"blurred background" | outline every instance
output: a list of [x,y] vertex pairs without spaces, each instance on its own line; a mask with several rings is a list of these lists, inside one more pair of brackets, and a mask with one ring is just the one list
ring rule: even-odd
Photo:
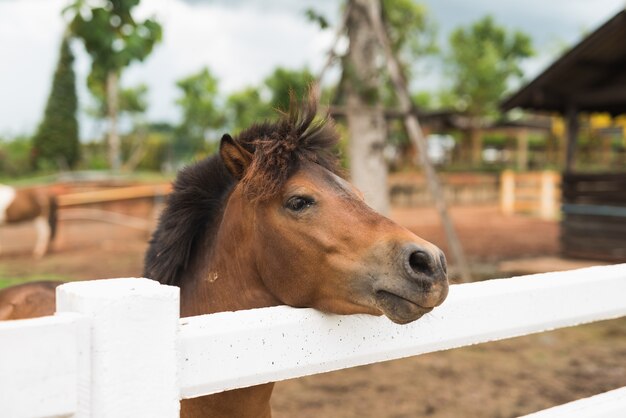
[[[0,0],[0,183],[52,199],[57,210],[55,239],[45,257],[32,258],[38,230],[29,221],[0,224],[0,287],[40,279],[75,280],[141,276],[144,251],[177,170],[215,152],[224,133],[235,134],[256,122],[274,118],[289,105],[289,91],[303,98],[314,83],[320,85],[320,109],[336,119],[342,136],[339,150],[348,173],[373,207],[447,251],[453,281],[479,280],[626,261],[626,6],[623,0],[494,1],[430,0],[261,1],[231,0]],[[279,386],[273,401],[276,416],[510,417],[626,385],[626,324],[621,320],[302,379]],[[374,30],[358,8],[375,3],[406,82],[412,108],[404,109]],[[403,120],[410,113],[421,122],[425,155],[419,154],[419,140],[408,135]],[[441,194],[434,193],[424,162],[437,169]],[[449,235],[436,203],[445,202],[455,234]],[[466,266],[451,251],[456,241]],[[577,346],[577,356],[566,354],[571,346]]]

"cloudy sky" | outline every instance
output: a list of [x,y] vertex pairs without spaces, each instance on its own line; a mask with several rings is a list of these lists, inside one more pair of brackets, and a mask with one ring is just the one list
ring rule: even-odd
[[[222,91],[226,92],[259,82],[278,65],[293,68],[308,66],[316,73],[333,38],[332,30],[321,31],[303,17],[303,10],[312,6],[333,20],[337,19],[340,1],[331,0],[143,0],[138,14],[142,16],[155,15],[164,26],[164,40],[146,62],[132,66],[124,75],[122,84],[131,86],[144,81],[150,88],[149,119],[176,122],[178,115],[174,104],[177,94],[175,81],[207,65],[219,79]],[[69,0],[0,0],[0,137],[32,133],[41,117],[50,86],[64,24],[61,13]],[[524,64],[530,77],[548,64],[557,52],[580,39],[583,33],[592,30],[626,6],[626,0],[423,0],[438,26],[442,44],[451,29],[459,25],[466,25],[489,13],[501,24],[529,33],[533,38],[538,55]],[[81,100],[85,101],[88,95],[82,85],[89,68],[89,60],[79,45],[75,45]],[[432,73],[422,86],[436,84],[437,75]],[[89,129],[83,127],[83,136],[90,136]]]

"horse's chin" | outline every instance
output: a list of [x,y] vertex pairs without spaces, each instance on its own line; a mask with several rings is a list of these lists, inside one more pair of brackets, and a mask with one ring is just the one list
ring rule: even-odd
[[378,290],[375,295],[376,305],[379,310],[393,322],[399,324],[406,324],[417,320],[427,313],[431,312],[434,308],[423,307],[399,295],[383,290]]

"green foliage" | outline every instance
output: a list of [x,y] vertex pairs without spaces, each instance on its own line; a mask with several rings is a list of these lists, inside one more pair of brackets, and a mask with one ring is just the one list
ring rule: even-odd
[[305,15],[309,21],[316,23],[319,25],[320,29],[326,29],[330,26],[326,17],[311,8],[309,8],[305,10]]
[[[383,19],[392,48],[401,65],[403,72],[409,84],[411,79],[415,77],[420,70],[424,70],[424,63],[426,58],[438,52],[438,47],[436,41],[436,27],[428,14],[426,7],[411,0],[382,0],[382,7]],[[381,97],[386,106],[394,106],[396,102],[394,89],[390,79],[385,70],[385,79],[384,88]]]
[[119,73],[132,62],[137,60],[142,61],[152,52],[155,44],[161,40],[162,30],[160,24],[153,19],[147,19],[142,22],[136,21],[132,15],[132,9],[139,4],[139,0],[77,0],[64,10],[71,18],[69,27],[72,33],[82,40],[87,51],[92,56],[92,67],[88,82],[90,88],[96,96],[104,97],[106,77],[109,72]]
[[145,113],[148,107],[147,97],[148,90],[148,86],[144,84],[139,84],[138,86],[129,88],[123,88],[120,92],[119,102],[120,112],[124,112],[132,114],[138,114]]
[[33,138],[32,163],[37,168],[74,168],[79,158],[79,149],[78,126],[76,115],[78,105],[75,82],[75,74],[73,68],[74,58],[69,45],[68,39],[64,38],[61,45],[59,60],[54,74],[51,91],[46,106],[43,120]]
[[469,27],[460,27],[453,31],[450,37],[450,44],[451,50],[448,59],[448,66],[453,82],[452,91],[457,100],[457,104],[472,115],[489,115],[497,112],[497,104],[506,90],[509,82],[522,76],[520,61],[532,55],[533,51],[530,37],[520,31],[510,32],[505,28],[496,24],[492,16],[486,16]]
[[138,166],[138,168],[142,170],[161,171],[164,164],[167,160],[169,152],[171,139],[170,136],[162,133],[153,132],[149,134],[145,140],[146,144],[146,151]]
[[151,130],[149,126],[124,136],[122,143],[122,150],[126,160],[128,160],[134,152],[137,152],[137,148],[140,147],[140,158],[137,164],[133,169],[156,171],[161,171],[168,158],[172,136],[172,132],[162,132]]
[[423,109],[433,109],[434,97],[430,92],[426,91],[421,91],[412,95],[412,101],[418,108]]
[[[388,34],[392,49],[400,64],[407,82],[410,86],[411,79],[419,72],[425,69],[424,63],[426,58],[438,52],[438,47],[436,41],[436,27],[428,14],[426,7],[411,0],[382,0],[382,20]],[[348,82],[361,96],[363,101],[371,105],[382,102],[385,107],[392,107],[396,105],[395,90],[383,61],[378,66],[383,78],[381,88],[373,87],[371,83],[358,79],[356,70],[348,60],[342,59],[342,74],[336,102],[342,102],[344,83]]]
[[181,90],[182,96],[175,102],[180,106],[182,113],[182,120],[176,132],[173,147],[174,154],[177,159],[190,157],[206,150],[207,145],[206,140],[211,139],[215,142],[219,139],[215,133],[210,139],[211,131],[224,127],[225,117],[218,101],[218,83],[207,67],[198,72],[178,81],[176,86]]
[[31,138],[25,137],[19,137],[8,140],[4,140],[0,139],[0,176],[5,177],[14,178],[28,174],[32,171],[31,160],[32,145]]
[[437,52],[438,50],[436,43],[436,28],[432,21],[429,17],[425,6],[414,2],[413,0],[383,0],[382,4],[383,18],[393,50],[404,64],[409,64],[415,60]]
[[104,170],[108,168],[106,149],[106,145],[102,142],[88,142],[82,144],[82,156],[80,168],[88,170]]
[[[122,88],[119,92],[119,113],[134,116],[145,113],[148,107],[147,95],[148,91],[148,86],[144,84],[140,84],[134,87]],[[102,89],[96,89],[91,91],[95,101],[95,106],[88,109],[88,113],[92,116],[98,119],[104,119],[107,114],[107,107],[106,98]]]
[[272,109],[269,103],[261,98],[261,94],[258,88],[252,87],[247,87],[242,90],[235,92],[228,96],[226,103],[226,108],[227,126],[230,132],[235,134],[246,128],[250,127],[253,123],[262,121],[271,118],[275,113]]
[[285,111],[289,108],[290,98],[290,92],[293,92],[299,99],[307,96],[310,87],[315,79],[311,72],[306,68],[299,70],[291,70],[279,67],[263,81],[265,85],[269,90],[270,94],[269,105],[274,109]]
[[299,70],[291,70],[279,67],[264,80],[262,87],[247,87],[228,96],[225,105],[225,111],[228,129],[235,133],[252,125],[253,123],[271,119],[277,115],[276,110],[287,111],[289,104],[291,91],[299,98],[305,98],[314,79],[310,71],[306,68]]
[[73,35],[82,40],[87,51],[92,59],[92,65],[88,80],[88,87],[100,103],[106,103],[102,107],[107,109],[106,114],[109,119],[109,156],[111,169],[116,170],[120,168],[120,153],[117,132],[117,120],[119,92],[118,83],[122,70],[134,61],[143,61],[152,51],[155,45],[162,37],[162,27],[153,19],[147,19],[142,22],[135,20],[132,15],[133,9],[139,4],[139,0],[76,0],[63,12],[70,17],[69,29]]

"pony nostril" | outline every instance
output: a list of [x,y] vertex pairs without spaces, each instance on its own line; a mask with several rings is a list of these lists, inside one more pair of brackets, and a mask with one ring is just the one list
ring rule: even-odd
[[408,262],[411,272],[415,274],[426,273],[431,273],[431,267],[432,257],[426,252],[421,250],[417,250],[412,252],[409,256]]

